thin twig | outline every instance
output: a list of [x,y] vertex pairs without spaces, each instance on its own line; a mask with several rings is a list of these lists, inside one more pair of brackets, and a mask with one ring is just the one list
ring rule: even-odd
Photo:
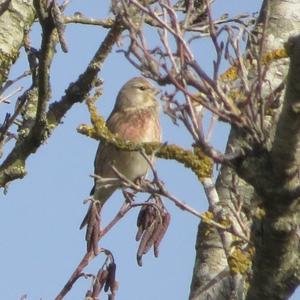
[[105,19],[106,20],[97,19],[86,17],[80,14],[76,14],[72,16],[64,16],[63,19],[64,24],[74,23],[77,24],[93,25],[100,26],[104,28],[111,28],[115,22],[115,20],[111,18]]

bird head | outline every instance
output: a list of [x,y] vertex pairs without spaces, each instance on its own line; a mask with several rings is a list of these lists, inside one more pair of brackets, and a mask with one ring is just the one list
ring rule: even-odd
[[117,97],[115,106],[115,110],[125,110],[138,109],[142,109],[150,107],[157,107],[158,103],[155,96],[159,93],[159,90],[154,87],[150,82],[145,79],[141,77],[134,77],[126,83],[124,85],[121,89]]

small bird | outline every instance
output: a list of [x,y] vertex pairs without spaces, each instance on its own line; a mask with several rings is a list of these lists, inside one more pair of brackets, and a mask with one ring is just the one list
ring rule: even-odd
[[[106,123],[110,131],[121,138],[135,143],[150,142],[161,142],[161,131],[159,119],[159,104],[155,96],[160,92],[145,79],[141,77],[134,77],[126,83],[121,89],[117,97],[115,105]],[[104,184],[103,181],[95,179],[94,186],[91,192],[93,198],[98,204],[96,212],[92,208],[92,203],[80,227],[81,229],[87,224],[87,229],[86,238],[88,251],[95,247],[95,242],[98,242],[99,227],[99,213],[102,206],[113,193],[116,189],[121,187],[121,183],[111,166],[113,166],[129,180],[134,181],[146,175],[149,168],[149,164],[139,151],[121,151],[111,144],[104,143],[100,143],[96,155],[94,163],[95,174],[105,179],[112,179],[115,183],[111,185]],[[93,222],[96,218],[98,222]]]

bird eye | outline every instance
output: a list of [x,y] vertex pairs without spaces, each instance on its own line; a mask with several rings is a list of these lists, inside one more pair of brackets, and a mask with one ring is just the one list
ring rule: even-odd
[[146,88],[145,86],[139,86],[138,88],[143,91],[147,89]]

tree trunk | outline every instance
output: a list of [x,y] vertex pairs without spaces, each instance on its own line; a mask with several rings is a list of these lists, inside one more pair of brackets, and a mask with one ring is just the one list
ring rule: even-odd
[[[298,240],[295,236],[295,226],[298,220],[292,220],[292,230],[283,229],[275,226],[282,215],[278,209],[281,205],[282,197],[278,196],[276,215],[270,214],[273,208],[270,194],[266,190],[268,185],[263,183],[268,182],[275,177],[277,170],[270,169],[264,174],[259,174],[258,161],[260,161],[263,171],[268,161],[273,162],[271,157],[273,140],[277,141],[278,133],[275,126],[280,117],[279,112],[274,116],[265,118],[265,124],[271,133],[268,141],[265,146],[266,153],[262,151],[255,154],[254,162],[247,164],[243,163],[235,169],[226,166],[222,167],[216,183],[216,188],[219,196],[222,209],[232,205],[232,186],[234,181],[236,191],[243,203],[243,210],[248,220],[252,225],[252,231],[251,240],[254,244],[256,250],[253,262],[253,279],[234,271],[228,262],[230,253],[225,254],[222,233],[202,222],[199,226],[196,244],[196,256],[189,300],[212,299],[252,299],[286,299],[294,290],[299,282],[299,275],[291,274],[291,262],[298,266]],[[300,31],[300,1],[265,0],[254,33],[261,32],[265,22],[265,28],[263,49],[264,53],[283,48],[285,42],[292,36]],[[288,72],[288,59],[281,59],[271,64],[267,75],[273,91],[280,85]],[[232,128],[228,142],[227,150],[240,148],[246,136],[239,130]],[[262,207],[266,216],[261,222],[257,215],[258,207]],[[282,252],[275,251],[273,255],[269,256],[270,247],[280,248]],[[281,262],[285,261],[284,255],[292,255],[287,264],[282,265]],[[288,177],[284,173],[277,184],[283,183]],[[297,215],[288,214],[289,218],[298,219]],[[281,97],[280,104],[288,100]],[[290,212],[290,205],[283,210]],[[278,150],[273,156],[281,154]],[[269,183],[276,187],[275,181]],[[281,140],[283,148],[285,142]],[[280,269],[282,266],[289,269]],[[289,130],[285,128],[280,131]],[[298,206],[293,205],[294,209]]]
[[[23,44],[25,30],[29,30],[34,20],[35,16],[35,11],[31,0],[13,0],[9,1],[1,1],[5,3],[0,4],[3,8],[0,17],[0,54],[0,87],[7,78],[10,69],[13,63],[15,62],[19,55],[19,51]],[[5,5],[3,4],[8,3]]]

